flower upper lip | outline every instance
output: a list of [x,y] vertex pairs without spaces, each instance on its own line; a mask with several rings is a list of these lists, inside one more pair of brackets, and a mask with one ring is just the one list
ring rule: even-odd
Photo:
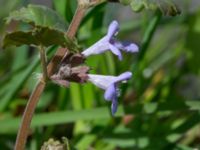
[[118,33],[119,29],[119,25],[117,21],[115,20],[113,21],[112,21],[108,28],[108,31],[106,36],[110,39],[114,36],[116,36]]

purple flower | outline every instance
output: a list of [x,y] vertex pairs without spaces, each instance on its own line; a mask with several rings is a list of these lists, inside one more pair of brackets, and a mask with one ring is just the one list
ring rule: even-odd
[[133,43],[127,42],[123,42],[117,41],[115,38],[115,34],[116,36],[119,30],[119,25],[117,21],[112,21],[112,22],[109,26],[108,30],[107,35],[106,35],[101,39],[93,45],[87,49],[82,52],[82,54],[86,57],[88,56],[102,53],[108,50],[111,50],[112,53],[118,56],[119,60],[122,60],[122,55],[120,50],[122,50],[126,52],[132,52],[130,53],[138,52],[138,48],[139,49],[137,45]]
[[117,110],[118,103],[117,98],[119,94],[118,85],[120,82],[128,80],[131,78],[132,74],[131,72],[127,72],[123,73],[118,76],[110,76],[98,75],[88,74],[88,80],[100,88],[104,90],[105,90],[104,97],[107,100],[112,102],[111,109],[112,115],[114,115]]

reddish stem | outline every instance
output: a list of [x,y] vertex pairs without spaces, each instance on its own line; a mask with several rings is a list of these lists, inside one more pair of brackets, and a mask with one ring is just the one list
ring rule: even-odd
[[[45,88],[46,84],[44,81],[39,81],[39,82],[36,86],[29,99],[23,114],[21,125],[18,131],[18,133],[15,146],[15,150],[24,150],[30,127],[31,121],[36,107],[40,97],[43,92]],[[78,7],[71,23],[71,24],[68,29],[68,32],[66,33],[68,37],[73,38],[75,35],[77,31],[81,21],[84,16],[86,9],[87,8],[79,7]],[[48,65],[47,68],[48,75],[50,76],[54,73],[55,69],[64,55],[68,52],[68,49],[66,48],[59,48],[54,56]]]

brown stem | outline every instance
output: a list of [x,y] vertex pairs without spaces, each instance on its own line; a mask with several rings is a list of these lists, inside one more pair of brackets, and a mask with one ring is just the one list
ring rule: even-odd
[[[73,18],[68,30],[66,34],[68,37],[73,38],[75,35],[81,21],[85,13],[86,9],[87,8],[78,7]],[[54,72],[56,68],[60,61],[63,57],[68,51],[68,49],[66,48],[60,48],[56,53],[47,67],[48,75],[51,76]]]
[[[46,84],[44,82],[40,81],[39,82],[36,86],[29,99],[24,112],[23,115],[21,125],[18,131],[18,133],[15,146],[15,150],[24,150],[24,149],[28,135],[32,118],[36,107],[40,97],[43,92],[44,89]],[[87,8],[78,7],[76,12],[71,23],[71,24],[68,29],[67,36],[70,36],[68,37],[73,38],[75,35],[77,31],[79,25],[81,21],[84,16],[86,9]],[[54,56],[48,65],[47,68],[48,75],[51,76],[56,68],[58,64],[67,51],[68,51],[67,48],[59,48]]]
[[[76,32],[77,31],[83,17],[85,13],[86,9],[87,8],[83,8],[79,6],[76,11],[74,17],[75,18],[77,19],[73,19],[73,20],[70,25],[69,28],[70,29],[71,28],[74,30],[69,30],[67,31],[67,35],[69,38],[73,38],[75,36]],[[79,17],[76,17],[77,16]]]
[[41,94],[45,87],[45,82],[39,81],[39,82],[36,86],[33,93],[32,94],[29,99],[23,115],[21,125],[18,131],[18,133],[15,146],[15,150],[24,150],[25,145],[26,141],[27,138],[30,130],[30,126],[33,114],[34,114],[35,108],[39,100],[39,98],[41,95]]
[[46,83],[48,78],[47,70],[47,66],[46,55],[45,48],[43,46],[39,46],[40,56],[42,70],[43,76],[42,80],[44,80],[42,81]]

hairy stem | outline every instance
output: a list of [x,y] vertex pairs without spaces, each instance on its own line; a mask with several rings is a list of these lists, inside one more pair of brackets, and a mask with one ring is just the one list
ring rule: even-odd
[[43,82],[45,82],[45,84],[48,78],[47,70],[47,66],[46,55],[45,48],[42,46],[39,47],[40,55],[41,63],[43,75],[43,79],[42,77]]
[[18,131],[18,133],[15,146],[15,150],[24,150],[25,145],[26,141],[27,138],[30,130],[30,126],[33,114],[34,114],[35,108],[38,102],[42,92],[44,89],[46,84],[44,83],[46,82],[39,81],[29,99],[25,109],[24,112],[22,119],[21,125]]
[[[24,112],[23,115],[21,125],[18,131],[18,133],[15,146],[15,150],[24,150],[30,127],[31,121],[36,107],[40,97],[44,90],[46,84],[44,82],[40,81],[39,82],[36,86],[29,99]],[[67,36],[70,36],[68,37],[73,38],[74,37],[80,23],[85,14],[86,8],[78,7],[76,12],[74,16],[71,24],[69,28],[68,29]],[[47,72],[49,76],[51,76],[55,70],[60,61],[67,51],[68,51],[67,48],[59,48],[54,56],[50,62],[47,67]]]

